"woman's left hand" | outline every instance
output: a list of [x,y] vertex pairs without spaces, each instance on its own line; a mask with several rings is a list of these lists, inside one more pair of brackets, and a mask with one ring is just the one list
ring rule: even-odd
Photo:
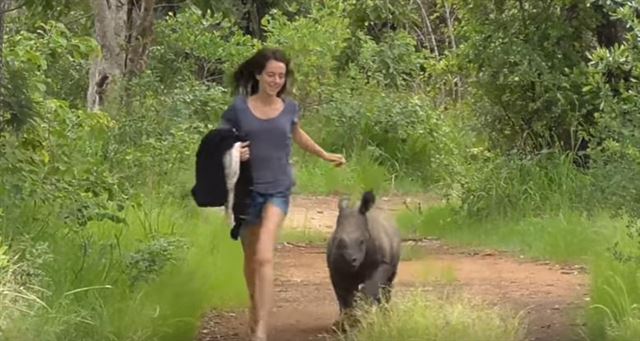
[[346,160],[343,155],[339,154],[330,153],[326,153],[326,154],[323,159],[326,161],[331,162],[334,166],[339,167],[345,164]]

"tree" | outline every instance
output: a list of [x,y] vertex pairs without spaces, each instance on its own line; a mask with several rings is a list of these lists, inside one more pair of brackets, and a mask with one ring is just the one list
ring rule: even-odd
[[147,56],[153,35],[154,12],[155,0],[92,0],[91,4],[95,15],[95,30],[96,38],[102,53],[93,61],[89,75],[89,86],[87,94],[87,106],[90,111],[98,110],[102,107],[109,92],[123,77],[133,77],[146,69]]
[[282,9],[288,5],[292,5],[297,8],[305,1],[294,0],[296,1],[279,0],[221,0],[192,0],[193,4],[199,8],[205,16],[209,12],[222,12],[229,16],[235,17],[239,25],[243,29],[244,33],[260,40],[264,40],[264,34],[261,22],[264,17],[273,9]]
[[[4,61],[3,56],[4,34],[4,17],[7,6],[6,5],[10,0],[0,0],[0,89],[4,86],[4,66],[3,68]],[[2,98],[0,97],[0,103],[2,102]],[[2,96],[1,90],[0,95]]]

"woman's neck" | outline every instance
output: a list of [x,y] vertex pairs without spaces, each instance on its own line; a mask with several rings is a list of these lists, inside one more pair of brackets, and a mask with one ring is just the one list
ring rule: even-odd
[[281,98],[260,91],[255,94],[252,97],[259,102],[268,105],[276,103],[281,101]]

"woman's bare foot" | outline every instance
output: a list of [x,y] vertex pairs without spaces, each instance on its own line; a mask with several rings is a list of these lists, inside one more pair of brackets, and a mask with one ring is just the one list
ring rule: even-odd
[[266,323],[262,321],[258,322],[257,321],[254,328],[252,331],[252,341],[267,341],[267,330]]

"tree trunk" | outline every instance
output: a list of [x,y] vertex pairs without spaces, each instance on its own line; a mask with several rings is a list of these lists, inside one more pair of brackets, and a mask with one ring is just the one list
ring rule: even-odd
[[273,4],[263,0],[255,1],[257,0],[242,0],[241,3],[242,7],[241,20],[243,23],[244,33],[249,35],[259,40],[264,40],[264,33],[261,25],[261,21],[274,6]]
[[[5,10],[9,7],[8,4],[11,0],[0,0],[0,96],[3,96],[2,88],[4,87],[4,60],[3,56],[4,34],[4,29],[5,25],[4,20]],[[0,103],[2,103],[2,97],[0,97]]]
[[457,48],[456,40],[455,38],[453,24],[452,14],[450,5],[449,5],[447,0],[442,0],[445,9],[446,21],[450,37],[451,43],[451,48],[454,50],[458,49]]
[[92,0],[91,4],[93,8],[95,17],[95,31],[96,39],[100,47],[101,53],[92,63],[89,76],[89,87],[87,96],[88,106],[88,110],[93,111],[100,110],[104,103],[108,89],[112,88],[121,78],[124,72],[125,62],[125,51],[123,47],[126,37],[127,4],[122,0]]
[[146,68],[146,60],[153,32],[153,8],[156,0],[90,0],[95,16],[95,30],[96,38],[102,53],[93,61],[89,76],[89,88],[87,94],[87,102],[88,110],[93,111],[100,110],[109,94],[124,76],[132,76],[138,74]]
[[155,0],[129,0],[128,23],[128,31],[129,35],[127,39],[129,49],[127,55],[125,67],[128,76],[134,76],[144,71],[146,67],[149,48],[153,37],[154,10]]

